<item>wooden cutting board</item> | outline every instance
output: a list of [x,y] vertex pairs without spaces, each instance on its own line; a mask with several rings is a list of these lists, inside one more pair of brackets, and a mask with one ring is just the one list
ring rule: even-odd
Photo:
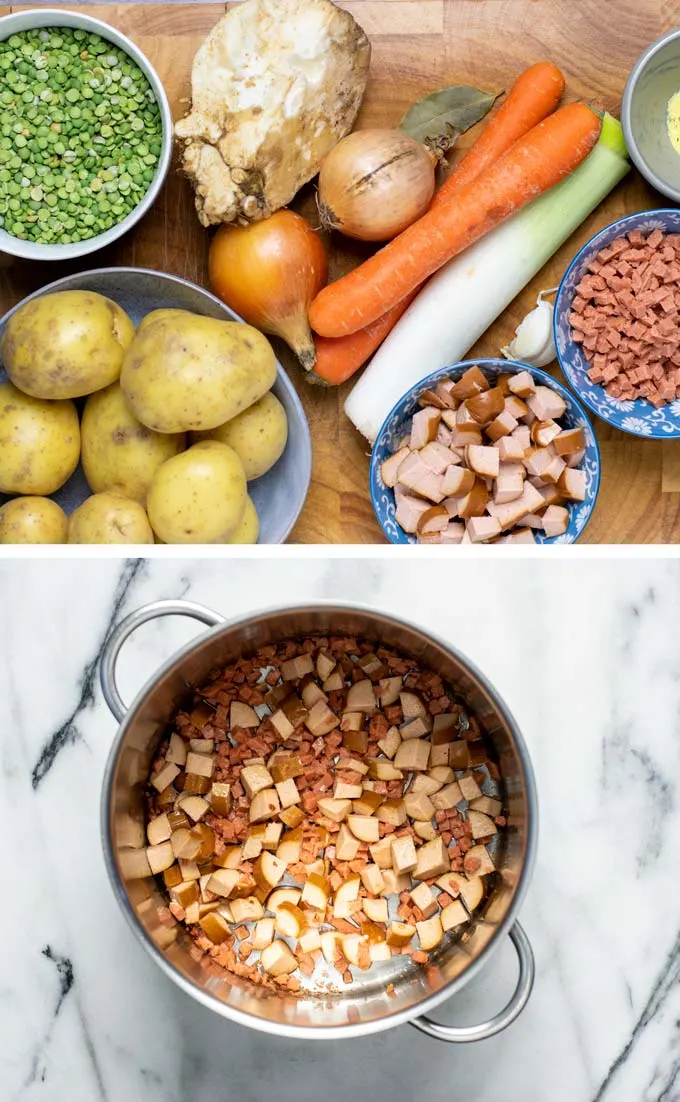
[[[454,83],[467,83],[489,89],[507,88],[519,71],[536,60],[551,59],[564,70],[571,95],[596,100],[617,115],[627,74],[643,48],[675,24],[671,5],[659,0],[481,0],[350,0],[345,4],[371,38],[373,49],[370,80],[359,120],[359,126],[394,126],[413,102],[431,90]],[[350,384],[336,391],[310,388],[286,350],[277,350],[296,383],[310,423],[314,453],[313,481],[308,499],[292,536],[295,543],[368,543],[384,541],[372,511],[368,490],[368,447],[343,413],[343,401]],[[645,441],[627,435],[595,421],[602,452],[602,483],[598,504],[582,543],[667,543],[680,541],[680,441]],[[32,290],[71,271],[114,264],[148,266],[207,285],[207,235],[196,220],[190,188],[174,164],[164,192],[151,213],[117,245],[74,264],[44,266],[0,256],[0,311],[4,312]],[[185,113],[193,54],[224,9],[222,4],[178,4],[70,5],[108,22],[132,38],[147,55],[163,81],[176,119]],[[472,349],[471,355],[495,355],[533,304],[538,290],[556,285],[573,254],[597,230],[621,215],[666,203],[633,171]],[[331,278],[348,269],[361,254],[361,247],[330,240]],[[313,188],[297,199],[296,207],[314,221]],[[463,148],[475,136],[472,130],[460,143]],[[21,9],[2,7],[1,14]]]

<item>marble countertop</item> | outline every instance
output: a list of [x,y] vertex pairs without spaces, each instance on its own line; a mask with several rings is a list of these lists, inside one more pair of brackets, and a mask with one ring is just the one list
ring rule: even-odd
[[[0,741],[0,825],[2,832],[2,969],[0,973],[0,1094],[2,1102],[199,1102],[362,1098],[478,1102],[677,1102],[680,1098],[680,878],[678,872],[680,745],[680,563],[676,561],[542,561],[427,563],[428,591],[417,596],[413,562],[319,558],[315,560],[197,561],[4,561],[0,563],[0,692],[4,703]],[[271,1037],[225,1022],[197,1005],[162,975],[132,936],[113,898],[101,855],[98,823],[100,783],[115,724],[100,695],[97,665],[103,642],[116,620],[149,600],[180,595],[211,606],[228,616],[272,605],[319,598],[359,600],[411,618],[448,638],[483,669],[510,706],[524,732],[537,773],[541,815],[539,856],[521,918],[536,952],[537,980],[530,1003],[516,1024],[496,1039],[466,1047],[437,1043],[406,1026],[362,1040],[299,1043]],[[143,627],[127,646],[121,663],[121,690],[128,700],[159,663],[197,630],[190,621],[167,620]],[[513,988],[517,967],[511,947],[506,944],[440,1018],[463,1025],[499,1010]]]

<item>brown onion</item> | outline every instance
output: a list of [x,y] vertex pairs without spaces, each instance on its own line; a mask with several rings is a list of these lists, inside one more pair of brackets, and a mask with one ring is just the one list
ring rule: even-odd
[[312,370],[316,357],[314,343],[308,320],[308,309],[312,300],[325,284],[327,277],[327,256],[320,238],[303,218],[290,210],[283,209],[264,220],[244,226],[232,224],[221,226],[212,242],[209,258],[209,277],[213,292],[247,322],[264,332],[281,337],[296,354],[306,370]]
[[400,130],[376,129],[354,132],[340,141],[324,160],[320,173],[318,201],[321,220],[325,228],[338,230],[347,236],[366,241],[383,241],[391,239],[415,221],[427,210],[435,189],[435,159],[422,144]]

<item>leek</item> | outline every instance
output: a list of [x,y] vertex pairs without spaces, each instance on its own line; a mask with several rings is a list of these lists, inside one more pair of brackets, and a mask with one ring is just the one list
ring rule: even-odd
[[357,428],[371,443],[375,439],[384,420],[398,400],[424,377],[463,358],[469,349],[630,169],[620,122],[605,113],[598,145],[573,173],[448,263],[428,282],[384,342],[345,401],[345,412]]

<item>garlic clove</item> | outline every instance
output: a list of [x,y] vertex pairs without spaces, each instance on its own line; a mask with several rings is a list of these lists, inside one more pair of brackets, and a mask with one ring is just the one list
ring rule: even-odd
[[501,349],[502,355],[509,359],[523,362],[535,367],[544,367],[557,358],[553,334],[553,317],[554,309],[552,303],[544,300],[543,295],[551,292],[543,291],[538,294],[536,307],[526,315],[517,327],[513,338],[509,344]]

